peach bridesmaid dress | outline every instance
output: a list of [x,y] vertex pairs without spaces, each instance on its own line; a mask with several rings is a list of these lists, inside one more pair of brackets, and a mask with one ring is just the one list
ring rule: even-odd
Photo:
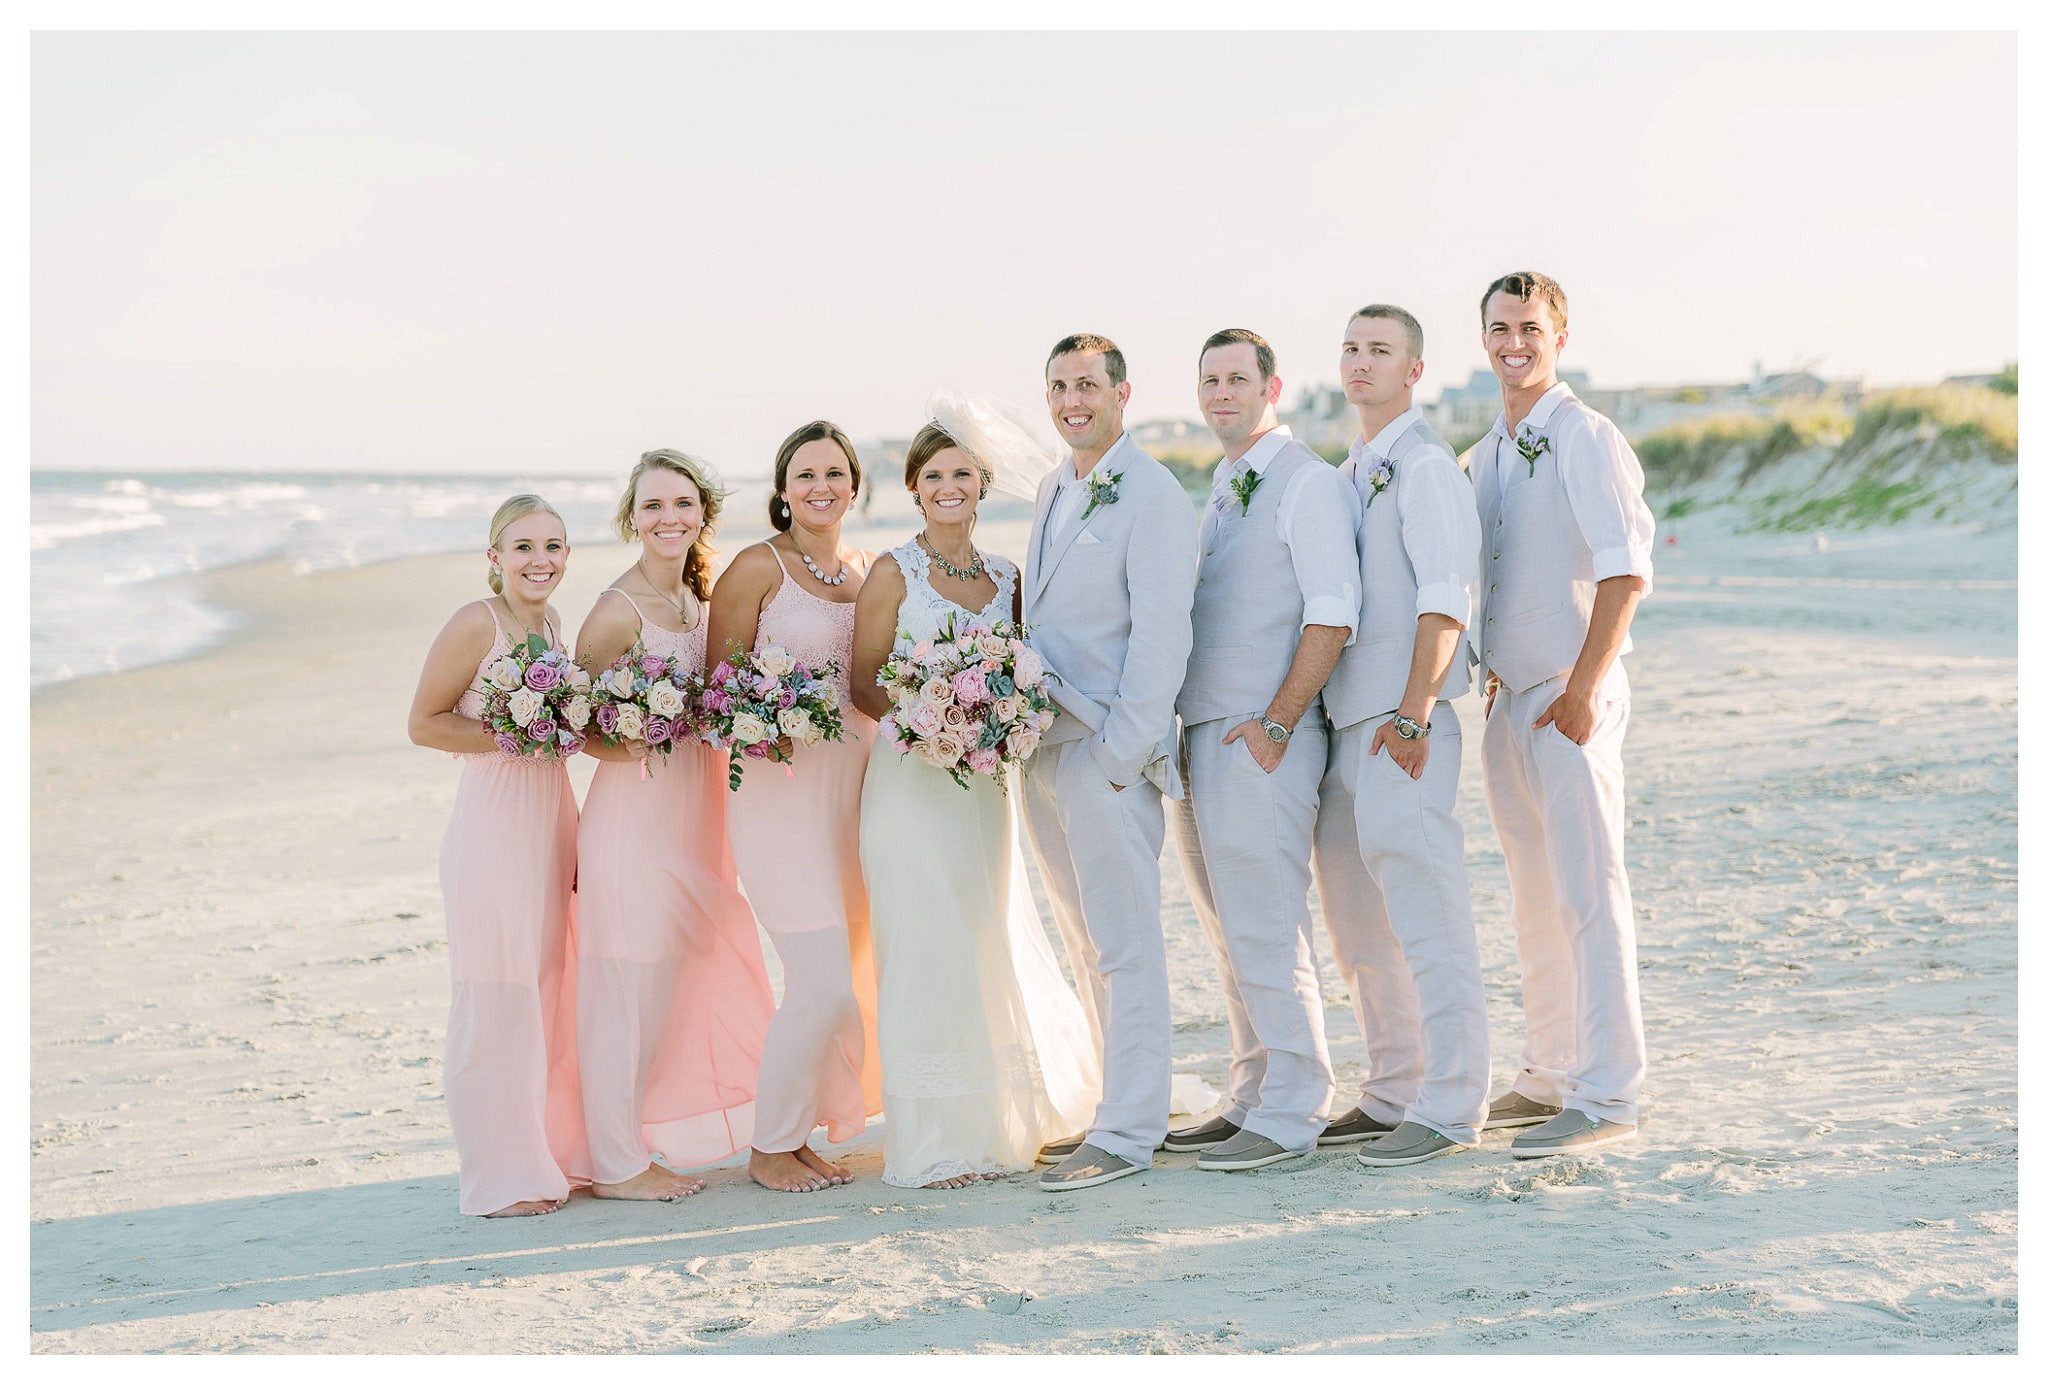
[[[574,932],[577,810],[566,767],[560,760],[517,759],[493,753],[466,756],[440,858],[452,986],[444,1069],[446,1105],[459,1159],[459,1211],[481,1216],[525,1200],[560,1200],[589,1177],[576,1059]],[[475,680],[454,710],[479,720],[484,710],[483,670],[511,650],[501,624]]]
[[769,1028],[756,1084],[754,1148],[771,1154],[796,1150],[820,1124],[834,1143],[852,1139],[880,1109],[880,1073],[876,1053],[876,987],[859,853],[859,810],[874,721],[854,709],[847,693],[855,607],[813,595],[787,575],[760,616],[755,647],[776,644],[811,666],[837,660],[845,739],[796,750],[793,767],[752,761],[730,806],[731,841],[739,875],[759,921],[773,939],[784,973],[784,996]]
[[[647,763],[599,762],[586,798],[579,831],[577,1015],[585,1123],[595,1181],[621,1183],[642,1172],[655,1152],[676,1168],[713,1163],[753,1142],[755,1081],[774,1004],[753,914],[739,891],[726,829],[727,796],[723,756],[693,741]],[[620,592],[640,615],[645,650],[695,673],[704,663],[705,621],[680,634],[648,623],[628,593]]]

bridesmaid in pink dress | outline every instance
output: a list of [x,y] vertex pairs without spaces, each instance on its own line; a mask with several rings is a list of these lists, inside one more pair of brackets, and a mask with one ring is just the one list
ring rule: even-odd
[[[753,914],[740,894],[726,832],[727,792],[723,757],[692,741],[644,764],[645,744],[610,746],[593,734],[585,749],[600,760],[585,801],[579,835],[578,1027],[584,1110],[596,1197],[672,1201],[703,1189],[703,1182],[650,1161],[653,1152],[677,1168],[712,1163],[751,1143],[755,1079],[774,1006]],[[637,644],[693,673],[703,668],[712,535],[723,496],[700,461],[663,448],[643,455],[628,481],[616,519],[622,538],[641,542],[640,559],[599,597],[579,635],[577,658],[588,671],[601,673]]]
[[452,985],[444,1074],[446,1104],[460,1164],[459,1210],[466,1215],[511,1216],[553,1212],[589,1174],[575,1052],[574,899],[578,811],[563,762],[506,757],[483,726],[482,670],[533,633],[558,646],[557,625],[548,602],[566,568],[569,546],[560,516],[538,496],[520,495],[502,504],[490,524],[490,584],[498,597],[465,605],[452,617],[429,651],[408,720],[413,742],[463,757],[463,769],[440,857]]
[[769,516],[778,534],[741,552],[720,579],[712,603],[708,657],[777,643],[807,664],[838,661],[845,739],[796,751],[792,770],[765,760],[750,766],[730,808],[732,848],[747,893],[782,962],[785,990],[764,1045],[758,1080],[750,1176],[771,1189],[803,1193],[851,1180],[850,1172],[809,1148],[809,1136],[821,1123],[834,1143],[852,1139],[880,1109],[880,1075],[876,1057],[875,980],[859,854],[859,806],[874,723],[846,695],[856,599],[869,556],[840,544],[841,527],[861,482],[852,442],[834,425],[819,420],[795,431],[779,448]]

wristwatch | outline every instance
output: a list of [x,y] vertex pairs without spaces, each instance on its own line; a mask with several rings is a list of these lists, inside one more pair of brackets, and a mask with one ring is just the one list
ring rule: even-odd
[[1262,711],[1258,718],[1263,730],[1273,744],[1285,744],[1292,734],[1289,728],[1271,719],[1266,713]]
[[1408,717],[1397,712],[1394,717],[1392,724],[1397,735],[1404,739],[1413,741],[1426,738],[1430,731],[1430,724],[1426,722],[1419,723]]

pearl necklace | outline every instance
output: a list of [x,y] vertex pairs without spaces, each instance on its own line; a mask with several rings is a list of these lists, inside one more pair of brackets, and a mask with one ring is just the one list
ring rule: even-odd
[[983,555],[971,547],[972,559],[966,570],[953,566],[931,543],[925,533],[921,531],[917,540],[932,560],[947,574],[960,581],[973,581],[984,575],[986,567]]
[[840,570],[837,575],[828,577],[820,570],[805,551],[792,539],[793,546],[797,548],[800,559],[808,571],[820,582],[828,586],[835,587],[844,583],[849,575],[847,565],[842,558],[840,565]]

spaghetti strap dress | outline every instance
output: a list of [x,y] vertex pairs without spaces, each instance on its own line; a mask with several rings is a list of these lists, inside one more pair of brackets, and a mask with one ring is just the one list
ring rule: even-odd
[[797,749],[792,766],[753,762],[730,802],[731,840],[740,878],[758,919],[774,943],[784,973],[784,993],[765,1040],[756,1090],[754,1149],[767,1153],[789,1152],[804,1144],[820,1124],[834,1143],[854,1138],[880,1109],[880,1072],[876,1054],[875,983],[866,897],[859,861],[859,801],[875,722],[854,708],[847,693],[855,607],[810,594],[784,568],[782,583],[759,617],[756,648],[776,644],[813,667],[836,660],[845,738]]
[[[590,1177],[576,1060],[575,895],[577,809],[566,766],[561,760],[512,757],[494,753],[466,755],[440,857],[452,989],[444,1065],[445,1100],[459,1160],[459,1211],[480,1216],[526,1200],[560,1200]],[[479,721],[484,713],[483,671],[512,649],[494,608],[487,604],[498,633],[455,712]],[[549,625],[549,643],[560,643]]]
[[[773,1002],[753,913],[740,893],[727,834],[723,757],[692,740],[645,763],[599,761],[587,793],[578,833],[577,1023],[584,1112],[593,1176],[598,1183],[621,1183],[644,1171],[654,1153],[676,1168],[712,1163],[750,1145],[753,1135],[755,1081]],[[640,642],[647,653],[672,661],[685,674],[702,670],[706,622],[682,633],[649,623],[629,593],[620,592],[640,618]]]

